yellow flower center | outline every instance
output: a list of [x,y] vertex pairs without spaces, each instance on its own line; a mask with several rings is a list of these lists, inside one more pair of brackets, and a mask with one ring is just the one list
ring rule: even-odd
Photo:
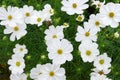
[[86,32],[85,35],[87,37],[91,34],[88,32]]
[[57,36],[55,35],[53,35],[52,38],[57,38]]
[[22,64],[18,61],[16,63],[17,68],[18,67]]
[[91,55],[91,51],[89,50],[87,50],[86,53],[87,56],[90,56]]
[[58,49],[57,53],[60,55],[64,52],[63,51],[62,49]]
[[79,15],[77,19],[80,21],[82,20],[82,17],[80,16]]
[[99,20],[98,22],[97,20],[95,23],[96,26],[99,26],[100,24]]
[[52,70],[49,74],[52,78],[55,74]]
[[14,31],[18,31],[19,29],[18,25],[17,27],[16,25],[14,28]]
[[24,49],[22,48],[20,48],[21,53]]
[[29,17],[30,15],[30,13],[28,11],[25,15],[27,16],[25,17]]
[[102,59],[98,62],[102,65],[104,64],[104,60]]
[[37,18],[37,22],[41,22],[42,19],[41,18]]
[[8,20],[12,20],[13,16],[12,18],[12,15],[9,15],[8,18]]
[[105,73],[102,71],[97,72],[101,75],[103,75]]
[[77,8],[77,4],[75,3],[73,3],[72,6],[73,8]]
[[115,16],[114,12],[110,12],[109,15],[110,18],[113,18]]

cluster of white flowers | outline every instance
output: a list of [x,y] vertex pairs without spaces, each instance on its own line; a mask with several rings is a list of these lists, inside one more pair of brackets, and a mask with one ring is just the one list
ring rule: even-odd
[[25,64],[24,57],[26,53],[27,55],[28,51],[29,50],[27,50],[25,45],[16,44],[15,48],[13,50],[14,54],[12,55],[12,59],[9,59],[8,62],[9,66],[10,64],[9,70],[11,70],[11,74],[10,79],[13,80],[27,80],[27,76],[24,72],[23,74],[25,66]]
[[16,38],[18,40],[27,34],[27,29],[26,31],[27,25],[25,24],[34,24],[38,25],[38,27],[42,25],[44,21],[50,21],[51,19],[51,17],[54,13],[54,11],[49,4],[46,4],[44,7],[44,9],[39,11],[35,10],[34,10],[33,6],[30,6],[24,5],[23,8],[14,7],[10,6],[9,5],[7,9],[3,8],[5,7],[0,7],[0,20],[1,20],[0,24],[5,26],[6,27],[4,31],[4,34],[11,34],[10,39],[11,41],[15,41]]

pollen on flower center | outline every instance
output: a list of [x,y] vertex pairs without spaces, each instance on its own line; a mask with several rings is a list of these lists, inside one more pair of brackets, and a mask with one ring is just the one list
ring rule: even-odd
[[57,36],[55,35],[53,35],[52,38],[57,38]]
[[14,31],[18,31],[19,30],[18,26],[15,26],[14,29]]
[[52,77],[55,75],[53,71],[52,71],[48,74]]
[[61,55],[63,52],[63,50],[62,49],[59,49],[58,48],[57,53]]
[[28,11],[25,15],[27,16],[25,17],[29,17],[30,15],[30,13]]
[[77,4],[75,3],[73,3],[72,6],[73,8],[77,8]]
[[89,50],[87,50],[86,53],[87,56],[90,56],[91,55],[91,51]]
[[96,26],[99,26],[100,24],[99,20],[98,22],[97,20],[95,23]]
[[110,12],[109,15],[110,18],[113,18],[115,16],[114,12]]
[[104,64],[104,60],[102,59],[98,62],[102,65]]
[[41,18],[37,18],[37,22],[41,22]]
[[85,35],[87,37],[91,34],[88,32],[86,32]]
[[12,15],[9,15],[8,18],[8,20],[12,20],[13,16],[12,18]]
[[20,48],[21,53],[23,50],[23,48]]
[[18,61],[16,63],[17,68],[18,67],[22,64]]

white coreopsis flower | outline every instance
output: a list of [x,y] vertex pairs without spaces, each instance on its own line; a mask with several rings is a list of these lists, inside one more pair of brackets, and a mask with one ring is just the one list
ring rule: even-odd
[[13,48],[13,52],[16,54],[19,54],[24,57],[24,55],[28,53],[28,50],[27,50],[25,45],[16,44],[14,50]]
[[89,24],[90,23],[84,22],[84,28],[80,26],[78,26],[76,35],[75,40],[78,42],[83,41],[81,42],[88,41],[96,41],[97,39],[97,30],[91,28],[91,26],[94,26]]
[[115,38],[118,38],[119,37],[119,33],[117,32],[115,32],[114,35]]
[[84,15],[78,15],[78,18],[77,16],[76,21],[82,22],[84,19]]
[[65,23],[67,22],[63,23],[64,24],[60,26],[63,28],[68,28],[69,27],[69,23]]
[[103,28],[106,26],[104,25],[100,15],[99,14],[93,15],[95,14],[91,14],[90,17],[89,22],[88,20],[89,24],[94,25],[91,27],[98,31],[100,31],[100,27]]
[[24,73],[20,74],[19,73],[15,74],[11,74],[10,76],[10,80],[27,80],[27,75]]
[[44,69],[44,65],[38,64],[36,67],[36,68],[31,69],[30,73],[30,77],[35,80],[37,80],[41,78],[41,79],[46,76],[43,75]]
[[8,6],[7,11],[5,8],[1,7],[0,8],[0,20],[1,20],[0,24],[3,25],[16,25],[16,23],[21,24],[25,23],[24,22],[24,19],[22,13],[21,13],[19,8],[18,7],[14,7]]
[[45,39],[47,42],[45,43],[50,42],[53,40],[58,39],[63,39],[64,37],[63,28],[60,26],[54,27],[53,25],[48,27],[50,28],[48,29],[46,29],[44,33],[46,34]]
[[105,75],[110,73],[111,69],[106,69],[100,70],[96,68],[95,68],[91,70],[95,72],[93,72],[89,75],[94,75],[98,74],[101,75]]
[[108,78],[107,79],[106,75],[105,75],[93,74],[95,75],[91,75],[90,80],[112,80]]
[[97,7],[95,8],[100,8],[105,4],[105,0],[102,2],[101,2],[98,0],[92,0],[92,5],[95,5]]
[[22,70],[26,67],[25,66],[24,60],[22,56],[18,54],[14,54],[13,56],[12,54],[12,59],[9,59],[8,62],[9,66],[10,64],[9,69],[10,71],[11,69],[12,74],[14,74],[19,73],[19,74],[23,73],[24,70]]
[[23,14],[25,23],[30,24],[31,24],[31,17],[33,14],[34,11],[33,8],[34,10],[33,6],[30,6],[24,5],[22,9],[21,7],[21,10]]
[[4,34],[11,34],[10,39],[11,41],[15,41],[16,37],[18,41],[19,39],[27,34],[26,28],[26,24],[18,24],[16,25],[12,25],[14,26],[7,25],[5,31],[4,29]]
[[98,70],[102,70],[107,69],[111,67],[111,63],[109,62],[111,62],[111,58],[110,57],[109,58],[105,52],[104,54],[100,55],[97,57],[96,58],[94,61],[94,65]]
[[82,43],[81,43],[79,47],[79,50],[81,53],[82,60],[85,62],[90,62],[94,61],[94,60],[97,56],[98,55],[99,55],[98,45],[95,43],[87,41],[86,41]]
[[50,53],[48,55],[49,59],[52,59],[53,64],[63,64],[67,61],[71,61],[73,58],[72,54],[71,53],[73,50],[73,46],[68,40],[64,39],[60,40],[56,39],[57,40],[53,40],[49,45],[48,43],[47,51]]
[[51,20],[51,16],[54,14],[54,10],[52,8],[50,4],[46,4],[44,7],[43,11],[46,15],[45,21],[46,20],[47,21]]
[[74,15],[75,13],[80,14],[81,14],[83,13],[83,9],[84,11],[87,7],[88,9],[88,4],[84,4],[90,0],[62,0],[62,2],[61,2],[63,6],[62,6],[61,10],[63,11],[67,11],[65,12],[70,15]]
[[101,7],[100,10],[100,14],[103,21],[105,25],[109,25],[113,28],[114,28],[118,27],[120,20],[120,13],[119,15],[120,11],[120,5],[119,4],[111,3],[107,3],[107,4]]
[[42,25],[45,20],[46,16],[46,14],[42,11],[34,11],[32,16],[31,17],[31,22],[32,20],[31,24],[37,24],[38,26],[38,27]]

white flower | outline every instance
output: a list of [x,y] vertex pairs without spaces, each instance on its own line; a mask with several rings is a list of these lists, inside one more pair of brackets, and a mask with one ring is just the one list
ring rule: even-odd
[[19,73],[15,74],[11,74],[10,76],[10,80],[27,80],[27,75],[24,73],[20,74]]
[[60,26],[63,28],[68,28],[69,27],[69,23],[65,23],[67,22],[63,23],[64,24]]
[[14,26],[7,25],[5,31],[4,29],[4,34],[11,34],[10,39],[11,41],[15,41],[16,37],[18,41],[19,39],[27,34],[27,31],[25,30],[26,28],[26,24],[18,24],[16,25],[12,25]]
[[[51,41],[57,39],[63,39],[64,37],[63,28],[59,26],[55,27],[53,25],[48,27],[50,28],[48,29],[46,29],[44,33],[46,34],[45,39],[45,40],[50,42]],[[47,41],[46,44],[48,43]]]
[[31,17],[31,22],[32,20],[31,24],[37,24],[38,26],[38,27],[42,25],[46,17],[46,14],[42,11],[34,11],[32,16]]
[[97,40],[97,36],[96,33],[97,35],[97,30],[91,28],[92,25],[88,24],[90,23],[84,22],[84,28],[80,26],[78,26],[76,35],[75,40],[78,42],[83,41],[81,42],[86,41],[96,41]]
[[43,76],[44,69],[44,65],[37,64],[39,65],[35,66],[37,67],[32,69],[31,68],[30,75],[31,78],[36,80],[40,78],[43,79],[41,78],[45,76]]
[[94,61],[94,60],[97,56],[98,55],[99,55],[98,45],[95,43],[87,41],[83,42],[81,45],[80,43],[79,50],[81,53],[82,60],[85,62],[90,62]]
[[63,64],[67,61],[65,60],[70,61],[74,58],[73,57],[71,53],[73,50],[73,46],[68,40],[64,39],[60,40],[57,39],[55,40],[48,45],[47,50],[49,52],[48,55],[49,59],[52,59],[53,64]]
[[44,7],[43,11],[46,15],[45,21],[46,20],[48,21],[51,20],[51,16],[54,14],[54,10],[52,9],[50,4],[46,4]]
[[28,53],[28,50],[27,50],[25,45],[16,44],[14,50],[13,48],[13,52],[16,54],[19,54],[24,57],[24,55]]
[[77,16],[76,21],[82,22],[84,19],[84,15],[78,15],[78,18]]
[[114,35],[115,38],[118,38],[119,37],[119,33],[117,32],[115,32]]
[[111,3],[107,3],[107,4],[101,7],[100,10],[100,14],[103,21],[105,25],[109,25],[113,28],[114,28],[118,27],[119,23],[117,22],[120,22],[120,13],[119,15],[120,11],[120,5],[118,4]]
[[102,70],[107,69],[111,67],[111,58],[106,55],[108,54],[105,53],[101,55],[100,55],[97,57],[96,58],[94,61],[94,65],[97,69]]
[[63,11],[67,11],[65,12],[70,15],[74,15],[75,13],[80,14],[82,14],[84,9],[88,8],[88,4],[84,4],[89,1],[87,0],[62,0],[62,2],[61,2],[63,6],[62,6],[61,10]]
[[93,74],[95,75],[91,75],[90,80],[112,80],[108,78],[107,79],[106,75],[105,75]]
[[60,65],[56,65],[48,63],[44,65],[37,65],[37,67],[32,69],[30,75],[31,78],[37,80],[66,80],[65,71],[65,69],[64,68],[60,68]]
[[105,26],[103,23],[103,22],[100,15],[98,14],[95,15],[93,14],[90,15],[89,24],[94,25],[90,27],[92,27],[92,28],[98,31],[100,31],[100,27],[104,28]]
[[2,20],[0,24],[3,25],[16,25],[16,23],[21,24],[25,23],[24,22],[23,16],[22,13],[21,13],[19,8],[18,7],[14,7],[8,6],[7,11],[5,8],[1,7],[0,8],[0,20]]
[[12,54],[12,59],[9,59],[8,62],[9,66],[10,64],[9,69],[10,71],[11,69],[12,74],[14,74],[19,73],[19,74],[23,73],[23,69],[25,68],[25,65],[23,57],[18,54],[14,54],[13,56]]
[[95,5],[97,7],[95,8],[100,8],[105,4],[105,0],[102,2],[101,2],[98,0],[92,0],[92,5]]
[[33,6],[24,5],[22,9],[21,7],[21,10],[23,14],[25,21],[25,23],[29,24],[30,22],[31,24],[31,17],[33,14],[34,11],[33,8],[34,10]]
[[92,71],[95,71],[90,74],[91,75],[97,74],[101,75],[105,75],[110,73],[111,69],[106,69],[100,70],[96,68],[92,69]]

